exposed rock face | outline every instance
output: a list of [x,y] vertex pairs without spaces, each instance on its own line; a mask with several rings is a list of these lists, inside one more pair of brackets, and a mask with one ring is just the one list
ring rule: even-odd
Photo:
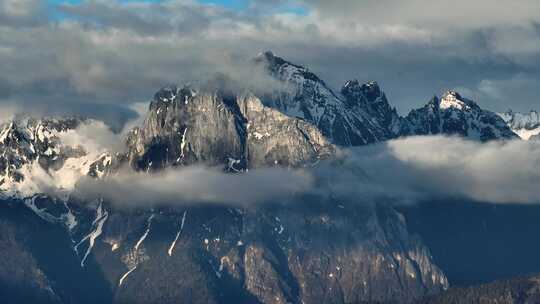
[[435,135],[439,134],[454,135],[465,137],[472,139],[483,141],[502,139],[516,139],[518,137],[497,114],[480,108],[477,104],[471,100],[461,97],[457,92],[446,92],[441,99],[435,96],[427,105],[422,108],[411,111],[406,118],[406,122],[402,127],[401,136],[418,135]]
[[333,147],[316,127],[298,118],[291,118],[273,109],[263,106],[260,100],[252,94],[233,96],[227,96],[217,91],[197,91],[185,87],[181,89],[175,88],[166,88],[157,93],[152,102],[143,126],[132,131],[128,140],[128,157],[136,169],[158,169],[173,165],[187,165],[195,163],[204,163],[210,165],[225,165],[232,170],[274,165],[296,166],[328,156],[333,152]]
[[79,122],[76,120],[66,120],[62,121],[50,120],[37,121],[35,120],[24,120],[22,121],[12,121],[2,126],[0,133],[0,174],[2,177],[2,183],[17,182],[23,181],[24,177],[20,171],[26,164],[39,160],[39,164],[46,169],[50,167],[57,168],[62,165],[65,158],[70,156],[75,151],[63,151],[58,138],[52,134],[70,129],[76,128]]
[[523,139],[526,140],[532,139],[540,136],[540,114],[536,111],[531,111],[525,114],[521,113],[514,112],[510,110],[504,113],[498,113],[501,117],[513,131]]

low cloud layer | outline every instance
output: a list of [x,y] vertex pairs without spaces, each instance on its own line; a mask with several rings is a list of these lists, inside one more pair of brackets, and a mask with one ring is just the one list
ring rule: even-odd
[[[493,203],[540,203],[540,192],[538,188],[540,181],[540,142],[517,141],[482,143],[457,138],[436,136],[438,137],[414,137],[392,141],[384,144],[350,150],[342,165],[349,172],[362,172],[362,178],[358,182],[359,187],[355,191],[360,198],[364,189],[368,195],[395,201],[412,202],[420,200],[445,199],[462,199]],[[340,190],[354,189],[354,185],[349,183]]]
[[184,205],[201,203],[237,206],[246,206],[264,203],[274,203],[289,200],[295,195],[310,192],[313,186],[312,176],[301,171],[273,168],[253,170],[243,174],[228,174],[217,168],[194,166],[181,169],[170,169],[156,174],[134,173],[123,173],[100,181],[88,178],[82,179],[77,188],[77,194],[83,198],[94,198],[101,197],[122,207],[134,207],[177,204]]
[[343,150],[338,157],[320,163],[316,166],[299,169],[272,168],[251,170],[242,174],[230,174],[222,172],[220,168],[192,167],[172,169],[156,174],[135,173],[126,171],[101,181],[83,179],[77,187],[78,194],[87,198],[103,197],[121,206],[137,206],[204,203],[246,206],[268,203],[280,203],[300,201],[303,196],[322,201],[330,199],[360,204],[378,202],[405,204],[434,200],[462,200],[492,203],[516,203],[527,204],[540,203],[540,192],[537,187],[540,182],[540,142],[513,141],[507,142],[479,143],[458,138],[437,136],[433,137],[414,137],[392,141],[383,144]]

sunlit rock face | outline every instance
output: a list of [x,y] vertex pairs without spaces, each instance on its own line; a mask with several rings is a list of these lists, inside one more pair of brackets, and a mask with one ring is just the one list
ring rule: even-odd
[[165,88],[156,94],[151,104],[143,126],[132,131],[128,139],[129,157],[134,167],[138,169],[157,169],[173,165],[187,165],[195,163],[202,163],[212,165],[225,165],[233,170],[279,165],[284,166],[297,166],[329,156],[334,148],[315,126],[298,118],[290,117],[274,109],[264,106],[258,98],[252,94],[238,95],[226,95],[216,90],[195,90],[185,87],[181,89],[175,88]]

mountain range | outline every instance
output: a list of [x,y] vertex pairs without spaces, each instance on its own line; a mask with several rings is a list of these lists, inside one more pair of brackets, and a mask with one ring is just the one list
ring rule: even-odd
[[252,62],[261,67],[281,85],[269,92],[245,89],[234,90],[225,82],[164,87],[153,96],[143,122],[125,134],[123,147],[117,151],[91,146],[80,138],[79,129],[100,126],[100,122],[81,118],[18,118],[3,124],[0,130],[0,187],[2,198],[0,218],[0,296],[18,302],[65,303],[333,303],[411,302],[448,290],[449,281],[420,237],[410,232],[405,217],[390,204],[365,202],[361,196],[339,201],[331,192],[323,196],[297,195],[295,204],[275,203],[255,206],[236,206],[204,204],[122,207],[104,199],[85,200],[74,194],[81,178],[104,180],[124,170],[151,175],[167,170],[203,165],[217,167],[234,176],[262,168],[294,168],[313,167],[322,161],[332,159],[344,147],[368,145],[408,136],[437,135],[459,136],[477,141],[528,139],[539,127],[537,114],[525,117],[515,113],[495,114],[453,91],[434,97],[424,106],[402,117],[389,103],[385,94],[376,82],[347,81],[337,93],[306,68],[289,62],[269,52],[262,52]]
[[540,115],[536,110],[532,110],[528,113],[518,113],[511,110],[499,114],[512,130],[517,134],[524,140],[529,140],[540,139]]

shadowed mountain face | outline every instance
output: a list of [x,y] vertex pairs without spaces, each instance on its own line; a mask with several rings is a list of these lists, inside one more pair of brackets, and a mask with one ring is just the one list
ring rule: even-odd
[[[70,201],[66,203],[77,224],[71,227],[59,221],[52,221],[52,217],[62,214],[63,203],[42,196],[33,198],[26,202],[15,202],[2,213],[2,224],[6,231],[15,230],[23,239],[14,238],[11,243],[1,242],[7,247],[20,248],[21,254],[3,250],[1,255],[24,264],[28,272],[41,275],[12,282],[22,289],[33,284],[43,284],[43,295],[36,289],[36,296],[42,301],[76,303],[83,294],[89,302],[100,301],[119,303],[176,303],[179,299],[194,303],[322,303],[343,303],[400,299],[414,300],[426,294],[433,294],[448,287],[445,276],[431,261],[429,252],[416,237],[409,235],[403,217],[388,207],[377,207],[355,203],[312,202],[308,197],[298,199],[306,202],[290,206],[278,205],[247,209],[195,206],[183,208],[120,210],[99,201],[82,204]],[[37,206],[41,211],[33,215],[24,207],[25,203]],[[0,279],[10,280],[9,273],[4,273]],[[9,287],[4,292],[18,293]],[[49,222],[43,219],[50,215]]]
[[[142,124],[128,133],[124,151],[91,151],[84,143],[74,146],[65,140],[81,126],[93,123],[85,120],[36,120],[6,124],[0,130],[0,165],[2,198],[0,224],[5,233],[0,238],[0,260],[9,261],[0,265],[0,283],[0,294],[9,298],[48,303],[178,303],[351,303],[391,301],[408,302],[443,291],[449,287],[446,276],[432,259],[430,251],[416,234],[411,234],[404,216],[389,205],[373,203],[359,196],[338,200],[330,193],[315,196],[291,195],[292,204],[276,201],[269,204],[237,207],[196,204],[173,204],[169,207],[122,208],[102,199],[81,202],[71,194],[77,180],[83,177],[105,179],[125,167],[141,174],[160,174],[161,170],[196,165],[217,166],[232,174],[243,174],[246,170],[273,167],[293,168],[315,166],[321,160],[335,156],[339,146],[365,145],[407,135],[456,134],[478,140],[509,139],[517,137],[499,117],[454,93],[450,93],[405,117],[399,117],[376,82],[361,84],[354,80],[346,83],[339,94],[332,91],[322,80],[305,68],[295,65],[267,52],[256,58],[256,64],[261,64],[284,86],[272,93],[232,92],[221,87],[167,87],[156,93]],[[62,185],[62,195],[44,195],[41,187],[44,180],[52,180],[54,185]],[[442,264],[453,261],[441,259]]]

